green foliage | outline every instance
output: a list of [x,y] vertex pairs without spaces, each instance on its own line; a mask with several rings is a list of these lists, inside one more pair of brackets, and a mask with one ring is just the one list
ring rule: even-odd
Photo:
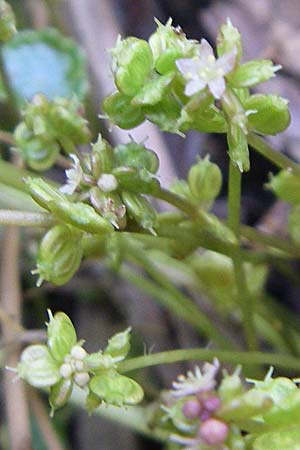
[[[59,312],[54,315],[49,310],[48,334],[47,345],[32,345],[23,350],[17,369],[18,375],[34,387],[49,388],[49,401],[53,414],[55,410],[65,405],[70,397],[74,384],[81,388],[86,388],[87,406],[90,411],[104,402],[108,404],[116,404],[120,406],[124,404],[132,405],[140,402],[143,397],[143,391],[137,382],[117,372],[117,363],[125,358],[129,349],[130,329],[116,335],[111,338],[103,354],[99,352],[98,364],[91,364],[95,359],[94,354],[89,355],[82,346],[84,341],[77,341],[76,331],[69,317],[64,312]],[[90,403],[94,395],[98,398],[96,402]]]
[[72,98],[75,94],[79,99],[83,100],[87,92],[87,78],[85,60],[84,56],[82,52],[71,39],[67,39],[54,29],[46,29],[41,31],[36,31],[28,30],[19,32],[10,40],[5,45],[3,49],[3,55],[6,68],[13,88],[16,92],[19,104],[23,105],[26,100],[31,100],[34,95],[38,93],[43,93],[50,101],[58,96],[63,97]]

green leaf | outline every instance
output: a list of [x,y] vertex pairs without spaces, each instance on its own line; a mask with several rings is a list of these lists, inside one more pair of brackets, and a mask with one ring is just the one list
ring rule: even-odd
[[16,34],[14,38],[4,45],[3,50],[4,61],[12,86],[16,93],[20,105],[24,104],[24,100],[30,100],[37,93],[43,93],[47,98],[52,99],[55,97],[71,97],[75,94],[78,98],[83,99],[86,94],[88,88],[85,58],[82,52],[71,39],[67,39],[57,31],[53,29],[46,29],[41,31],[35,31],[27,30]]
[[31,345],[25,349],[21,355],[20,362],[18,365],[17,369],[19,376],[27,381],[31,385],[39,388],[52,386],[56,384],[61,378],[58,367],[49,350],[45,345]]
[[89,385],[92,392],[104,401],[109,404],[121,405],[124,404],[131,405],[139,403],[143,398],[143,390],[140,385],[133,380],[123,375],[119,375],[116,371],[110,370],[100,375],[94,376]]
[[290,427],[283,430],[272,432],[266,433],[256,438],[253,444],[253,450],[300,450],[300,430],[299,426],[293,426],[295,427]]

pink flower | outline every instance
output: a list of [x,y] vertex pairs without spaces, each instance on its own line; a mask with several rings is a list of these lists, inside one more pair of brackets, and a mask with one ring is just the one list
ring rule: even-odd
[[177,67],[187,81],[185,89],[185,93],[187,96],[191,96],[202,90],[207,86],[212,95],[217,99],[220,99],[224,94],[226,87],[224,76],[233,70],[236,62],[237,50],[235,47],[232,51],[221,56],[220,58],[216,59],[212,48],[208,42],[204,39],[202,39],[199,49],[199,54],[197,57],[186,59],[179,59],[175,62]]

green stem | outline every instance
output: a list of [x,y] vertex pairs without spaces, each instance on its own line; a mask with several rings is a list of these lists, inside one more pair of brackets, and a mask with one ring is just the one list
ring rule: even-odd
[[[254,323],[253,301],[247,286],[247,282],[242,259],[239,251],[236,251],[232,257],[235,275],[237,291],[237,299],[240,306],[246,341],[249,349],[254,351],[257,347],[257,342]],[[240,240],[240,214],[241,192],[241,174],[237,166],[230,159],[229,166],[228,206],[228,224],[238,240]]]
[[193,349],[173,350],[154,354],[150,354],[126,360],[118,364],[118,370],[123,373],[152,366],[193,360],[197,361],[211,361],[215,358],[217,358],[221,361],[238,365],[247,365],[251,366],[262,365],[273,366],[298,371],[300,370],[300,361],[298,357],[276,353],[269,353],[253,351],[241,352],[237,351],[202,349],[197,348]]
[[0,209],[0,225],[11,225],[31,227],[49,227],[55,223],[54,218],[50,214],[46,213],[41,213],[17,211],[2,209]]
[[249,133],[247,139],[250,146],[259,153],[278,167],[282,169],[291,169],[299,174],[300,170],[300,166],[289,158],[275,149],[263,139],[259,136],[253,133]]
[[176,314],[188,322],[209,339],[211,339],[223,348],[231,348],[233,344],[226,341],[224,337],[205,315],[198,308],[193,302],[176,288],[160,270],[158,270],[140,247],[135,247],[128,242],[123,242],[124,247],[128,259],[142,266],[151,277],[158,285],[156,286],[147,280],[143,279],[128,268],[122,268],[121,273],[137,285],[143,290],[147,289],[147,291]]

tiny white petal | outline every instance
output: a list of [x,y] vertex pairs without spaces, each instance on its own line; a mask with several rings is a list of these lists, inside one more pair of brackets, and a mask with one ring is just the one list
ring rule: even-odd
[[236,46],[232,51],[231,51],[221,56],[216,62],[216,67],[221,69],[223,70],[223,74],[225,75],[233,70],[236,62],[237,52]]
[[215,59],[213,49],[206,39],[201,39],[201,41],[199,51],[199,55],[201,59],[208,59],[212,57]]
[[208,82],[208,86],[210,91],[212,94],[216,99],[220,99],[223,95],[225,91],[226,87],[224,78],[222,76],[221,78],[217,78],[212,80]]
[[201,79],[199,78],[197,79],[189,81],[186,85],[185,92],[185,93],[187,96],[191,96],[200,91],[206,87],[206,83]]

